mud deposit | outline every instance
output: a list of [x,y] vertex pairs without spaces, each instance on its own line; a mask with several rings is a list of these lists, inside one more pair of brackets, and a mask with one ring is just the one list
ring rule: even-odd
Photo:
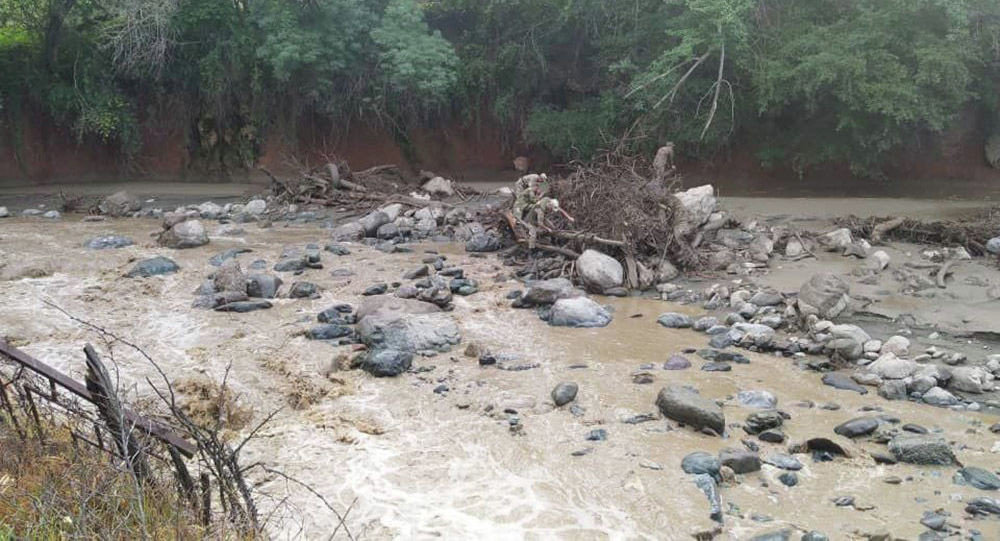
[[[784,529],[793,530],[793,540],[814,529],[834,539],[865,539],[883,533],[914,540],[928,529],[919,522],[926,511],[947,511],[947,526],[966,540],[976,530],[983,539],[1000,539],[999,518],[974,518],[964,510],[970,499],[998,494],[952,482],[958,466],[877,465],[868,451],[886,452],[884,444],[836,439],[834,426],[861,415],[881,415],[920,425],[948,440],[962,464],[996,471],[1000,462],[1000,437],[988,428],[1000,419],[988,413],[942,409],[822,386],[819,373],[798,369],[791,359],[748,352],[750,364],[734,364],[731,372],[704,372],[701,358],[687,353],[691,369],[664,371],[664,361],[687,348],[703,348],[707,337],[694,331],[665,329],[656,323],[658,314],[673,311],[699,315],[702,310],[649,299],[599,299],[615,308],[614,323],[603,329],[550,328],[531,310],[513,310],[504,295],[522,286],[496,258],[472,258],[454,245],[414,244],[412,253],[385,254],[363,245],[350,245],[352,255],[323,254],[324,269],[309,269],[300,277],[282,274],[286,284],[305,279],[322,287],[320,299],[275,299],[273,309],[237,315],[193,308],[194,290],[214,269],[207,259],[229,248],[250,248],[239,258],[244,267],[261,258],[272,268],[285,247],[328,243],[329,232],[314,225],[262,228],[247,223],[241,236],[212,238],[210,245],[187,250],[162,249],[148,236],[160,223],[136,218],[88,224],[71,215],[59,221],[13,218],[0,222],[0,333],[13,344],[82,380],[84,366],[81,347],[89,341],[114,357],[124,387],[136,401],[153,398],[145,379],[155,377],[151,366],[121,345],[109,351],[97,334],[71,320],[48,303],[130,339],[147,350],[174,380],[202,376],[219,381],[230,366],[229,384],[253,416],[245,431],[273,410],[281,410],[244,452],[246,463],[261,461],[307,482],[341,511],[350,507],[347,524],[359,538],[532,539],[687,539],[715,528],[704,496],[679,464],[692,451],[716,452],[750,438],[761,447],[761,457],[787,452],[788,443],[826,436],[843,444],[853,456],[820,462],[802,453],[797,485],[789,488],[776,478],[784,472],[769,465],[721,486],[724,520],[717,538],[739,540]],[[351,349],[308,340],[301,334],[315,323],[317,313],[340,301],[357,305],[367,285],[397,281],[419,263],[428,249],[441,251],[480,283],[480,293],[456,299],[452,315],[462,331],[462,344],[449,353],[414,360],[414,370],[397,378],[375,379],[360,371],[339,370],[335,358]],[[722,401],[728,425],[742,422],[753,410],[735,400],[739,390],[768,390],[778,398],[788,442],[780,444],[761,442],[730,425],[724,438],[705,435],[661,418],[654,403],[658,390],[669,384],[692,385],[705,397]],[[279,478],[256,473],[251,480],[271,497],[259,502],[276,538],[326,538],[338,522],[315,496]],[[137,260],[166,254],[182,267],[176,274],[143,279],[123,277]],[[88,239],[111,233],[131,237],[137,244],[120,249],[95,251],[82,247]],[[575,381],[580,389],[575,403],[556,409],[549,392],[561,381]],[[471,343],[501,356],[500,365],[483,367],[462,352]],[[607,431],[605,442],[585,439],[595,428]],[[647,413],[652,420],[633,424],[622,421]],[[509,419],[516,414],[522,431],[512,434]],[[838,506],[833,500],[853,496],[854,505]]]

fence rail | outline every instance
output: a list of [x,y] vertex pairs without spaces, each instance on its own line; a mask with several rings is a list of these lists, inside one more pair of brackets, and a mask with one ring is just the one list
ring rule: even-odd
[[[55,387],[59,387],[98,407],[98,400],[85,384],[74,379],[51,366],[8,344],[0,339],[0,355],[5,357],[47,379],[52,387],[54,396]],[[197,447],[165,426],[153,420],[144,417],[126,408],[122,408],[122,414],[126,422],[130,425],[174,448],[186,457],[191,458],[197,451]]]

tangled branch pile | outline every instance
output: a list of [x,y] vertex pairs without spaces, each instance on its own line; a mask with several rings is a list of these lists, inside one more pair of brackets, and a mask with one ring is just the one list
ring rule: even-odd
[[835,221],[838,226],[847,227],[855,236],[870,237],[875,232],[877,226],[890,222],[899,222],[892,229],[883,233],[886,239],[908,242],[954,246],[961,246],[974,255],[986,255],[986,242],[1000,233],[1000,206],[972,213],[967,217],[957,220],[947,220],[926,222],[909,218],[891,218],[883,217],[861,218],[852,215]]
[[[539,246],[570,257],[590,247],[619,255],[629,268],[638,262],[653,270],[666,259],[683,268],[698,268],[702,260],[693,247],[696,243],[693,230],[683,228],[684,208],[673,192],[682,179],[675,171],[668,176],[657,175],[652,163],[646,158],[610,155],[595,163],[576,165],[570,174],[552,183],[550,196],[558,200],[560,207],[573,219],[557,214],[547,216],[549,228],[539,228],[537,235],[552,244]],[[523,238],[519,227],[515,227],[516,237]]]

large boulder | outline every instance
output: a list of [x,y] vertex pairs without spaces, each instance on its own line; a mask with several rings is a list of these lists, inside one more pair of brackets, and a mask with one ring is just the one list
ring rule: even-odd
[[343,242],[358,241],[364,238],[366,234],[366,230],[365,226],[358,222],[350,222],[336,227],[332,230],[331,235],[332,240],[339,242]]
[[473,234],[466,243],[466,251],[475,253],[490,252],[494,252],[499,250],[503,247],[501,241],[497,235],[491,232],[482,232]]
[[441,312],[441,308],[431,303],[413,299],[405,299],[389,296],[367,296],[357,308],[356,315],[357,321],[361,322],[369,316],[376,314],[380,317],[399,317],[410,315],[428,314]]
[[883,379],[903,379],[911,376],[919,370],[920,365],[914,361],[898,358],[894,353],[887,353],[880,356],[878,359],[867,366],[867,370]]
[[188,220],[175,224],[161,234],[158,242],[162,245],[170,248],[179,249],[193,248],[208,244],[209,239],[206,231],[200,220]]
[[967,393],[980,394],[993,387],[990,383],[993,379],[992,375],[981,367],[958,366],[949,368],[951,376],[949,383],[949,388]]
[[213,282],[214,290],[218,292],[238,292],[245,295],[247,292],[247,284],[248,280],[247,276],[242,269],[238,261],[231,259],[224,262],[220,268],[213,274]]
[[379,210],[376,210],[359,219],[357,223],[363,227],[365,232],[365,236],[370,237],[375,237],[380,227],[391,222],[392,221],[387,213]]
[[553,279],[531,282],[528,289],[520,300],[520,304],[524,306],[541,306],[553,304],[559,299],[572,298],[582,296],[583,292],[573,286],[572,282],[565,278],[556,278]]
[[252,274],[248,277],[247,290],[248,296],[252,297],[269,299],[274,298],[283,282],[281,278],[273,275],[256,273],[258,274]]
[[126,216],[141,210],[142,204],[138,198],[123,190],[115,193],[105,198],[98,206],[101,213],[112,217],[121,217]]
[[557,300],[554,304],[548,321],[550,325],[582,328],[605,327],[612,321],[612,316],[608,309],[589,298],[583,296],[574,298]]
[[681,232],[686,234],[705,224],[717,209],[718,205],[713,185],[703,185],[679,192],[674,195],[680,204],[682,212],[679,222]]
[[713,401],[703,397],[689,388],[676,385],[672,385],[662,389],[657,396],[656,403],[659,410],[665,417],[690,426],[697,429],[709,428],[721,435],[725,429],[725,419],[722,409]]
[[361,368],[376,377],[394,377],[399,375],[410,368],[412,364],[413,354],[409,352],[390,349],[380,349],[369,351],[361,362]]
[[430,352],[446,352],[459,343],[461,338],[459,329],[452,318],[444,314],[397,315],[378,313],[364,318],[358,326],[357,332],[362,341],[373,349],[387,349],[413,353]]
[[576,260],[576,267],[583,283],[588,289],[601,294],[606,290],[621,286],[624,280],[624,270],[621,264],[613,258],[596,250],[588,249]]
[[924,465],[952,465],[956,460],[952,450],[945,440],[937,436],[905,433],[897,436],[889,442],[889,450],[899,462]]
[[814,314],[821,318],[830,319],[840,315],[848,306],[850,301],[849,292],[849,287],[843,280],[831,273],[824,272],[813,275],[800,289],[798,299],[799,312],[804,316]]

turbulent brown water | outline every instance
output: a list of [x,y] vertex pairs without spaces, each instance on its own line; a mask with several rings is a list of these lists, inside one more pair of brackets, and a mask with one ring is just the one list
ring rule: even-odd
[[[325,231],[311,226],[263,229],[248,224],[243,238],[215,238],[205,247],[177,252],[156,247],[149,235],[159,224],[141,219],[85,224],[70,216],[58,222],[20,219],[0,220],[0,333],[23,349],[82,379],[82,345],[91,341],[107,352],[99,337],[45,303],[51,301],[71,313],[134,340],[158,360],[171,378],[210,377],[219,381],[230,365],[229,383],[254,410],[257,421],[279,407],[279,413],[245,452],[246,463],[261,461],[308,483],[342,512],[352,505],[347,521],[353,535],[366,538],[597,539],[690,539],[693,533],[712,529],[706,499],[679,466],[686,453],[741,446],[742,431],[734,427],[725,439],[709,437],[662,420],[626,425],[620,419],[639,413],[655,413],[654,396],[665,383],[689,384],[709,398],[724,400],[727,422],[740,422],[749,412],[733,399],[738,390],[767,389],[779,397],[779,408],[792,415],[784,427],[790,441],[833,436],[833,426],[861,414],[863,406],[881,406],[882,413],[943,432],[964,464],[995,470],[1000,462],[1000,439],[985,428],[999,419],[985,414],[949,411],[821,386],[818,374],[797,369],[789,359],[750,354],[752,362],[725,373],[699,371],[701,360],[691,354],[692,369],[668,372],[659,368],[669,355],[705,345],[704,335],[660,328],[655,318],[664,311],[697,311],[658,301],[605,299],[617,312],[608,328],[591,330],[550,328],[529,311],[511,309],[502,297],[520,284],[503,278],[505,270],[496,260],[471,258],[448,246],[418,246],[412,254],[384,254],[359,245],[351,256],[322,255],[326,269],[307,271],[301,278],[324,287],[321,300],[276,300],[274,309],[239,315],[192,309],[193,291],[212,270],[207,258],[229,247],[249,247],[255,252],[240,256],[244,266],[258,258],[274,263],[284,246],[326,241]],[[832,539],[848,539],[883,530],[911,540],[926,529],[918,523],[924,511],[942,509],[951,512],[950,523],[980,530],[985,539],[1000,539],[1000,521],[968,519],[963,501],[990,494],[951,482],[955,467],[878,466],[864,452],[885,447],[863,442],[849,444],[855,458],[816,463],[803,454],[798,487],[785,488],[770,465],[721,490],[726,517],[721,539],[741,539],[784,528],[824,531]],[[440,249],[482,284],[480,294],[457,299],[454,315],[463,332],[463,344],[452,353],[415,361],[425,372],[379,381],[362,373],[330,370],[337,354],[348,350],[306,340],[299,334],[313,324],[316,313],[338,301],[356,303],[367,284],[395,280],[419,263],[425,248]],[[260,501],[276,537],[326,538],[338,521],[314,495],[279,478],[257,474],[252,480],[271,497]],[[144,379],[155,372],[133,352],[117,345],[112,351],[129,393],[143,400],[152,396]],[[517,358],[511,364],[539,363],[537,368],[517,372],[483,367],[461,353],[468,342]],[[121,278],[136,260],[162,254],[175,259],[183,269],[175,275],[145,279]],[[582,417],[551,405],[549,391],[560,381],[577,381]],[[109,232],[131,236],[138,246],[95,252],[82,247],[86,240]],[[504,408],[517,409],[523,434],[511,434]],[[632,375],[650,362],[653,384],[633,384]],[[586,433],[598,427],[608,431],[607,442],[585,442]],[[840,404],[839,411],[802,407],[800,401]],[[833,498],[854,495],[856,507],[836,507]],[[349,268],[357,274],[347,279],[330,276],[334,268]],[[762,443],[762,455],[785,451],[785,446]],[[451,389],[444,396],[431,391],[442,383]],[[594,449],[582,457],[570,453],[588,448]],[[892,476],[903,479],[899,485],[885,483]]]

